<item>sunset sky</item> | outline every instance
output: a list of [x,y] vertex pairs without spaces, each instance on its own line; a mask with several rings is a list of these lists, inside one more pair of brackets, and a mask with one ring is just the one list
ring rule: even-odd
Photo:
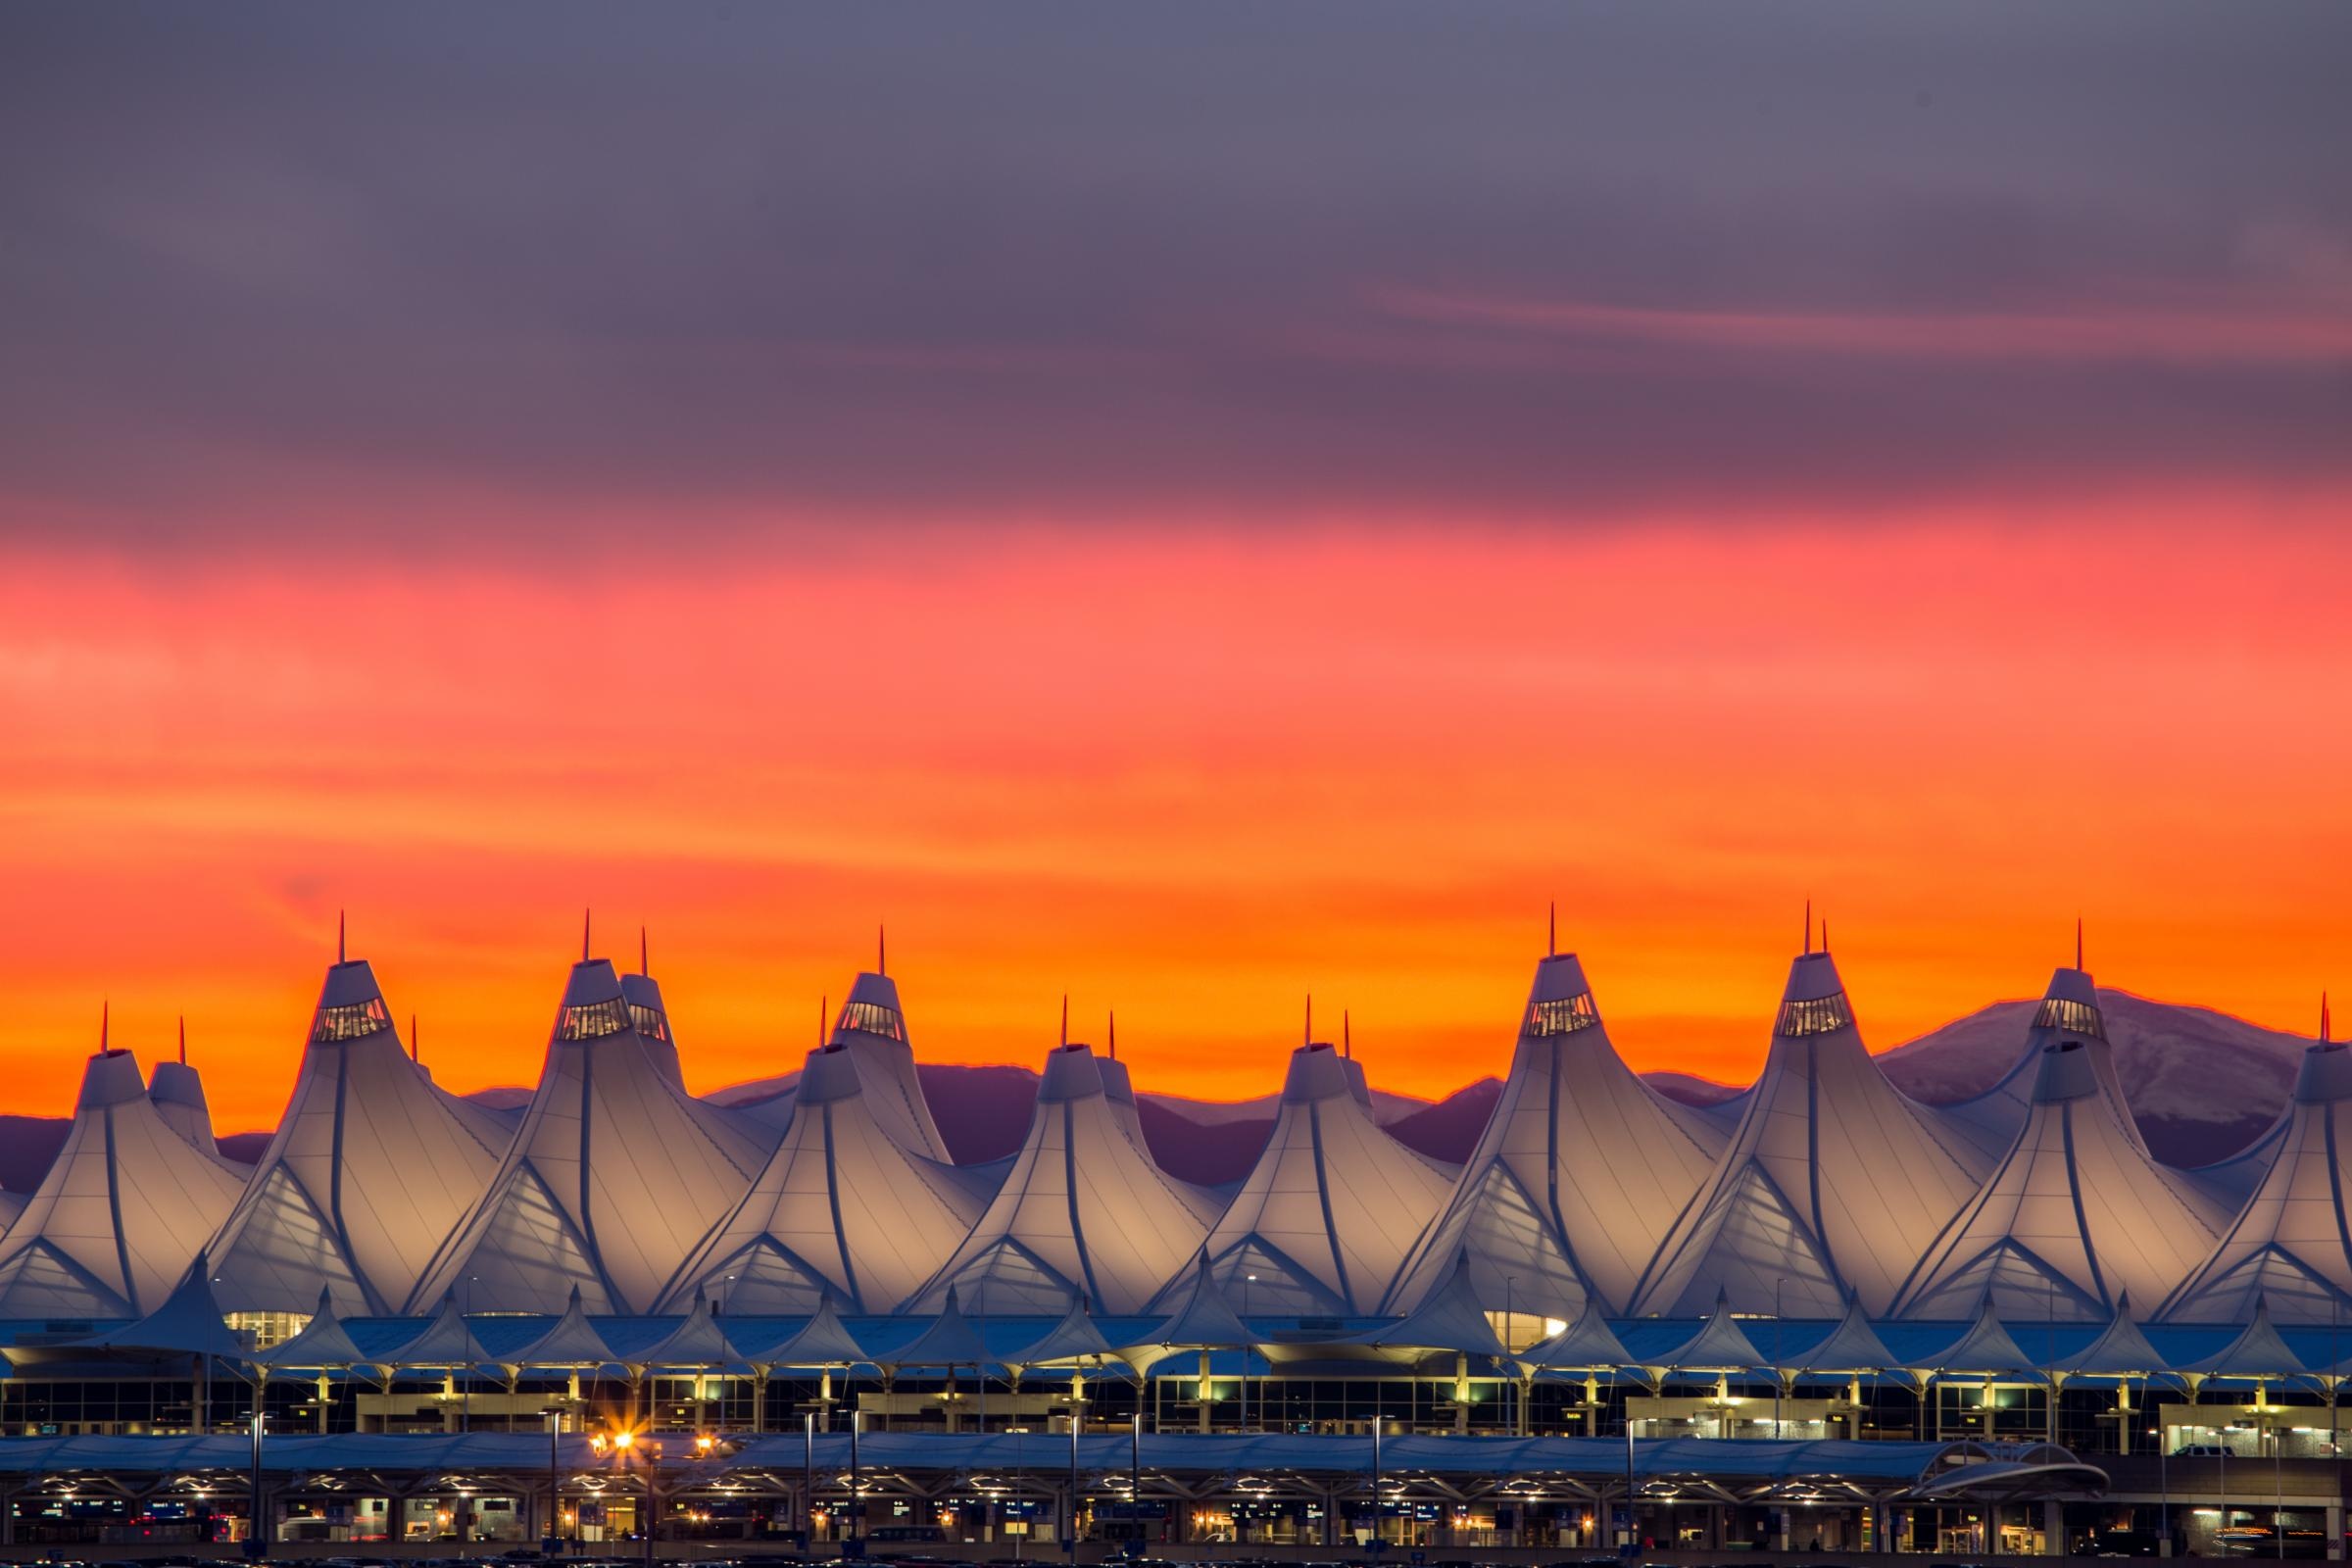
[[444,1084],[528,1083],[589,905],[602,953],[633,962],[644,923],[698,1090],[793,1068],[885,922],[920,1055],[1035,1064],[1066,994],[1086,1037],[1112,1006],[1141,1088],[1227,1097],[1275,1089],[1307,992],[1385,1087],[1433,1096],[1503,1066],[1549,903],[1635,1064],[1751,1076],[1808,895],[1827,915],[1866,1037],[1881,1049],[2045,980],[2083,915],[2100,982],[2308,1032],[2323,985],[2352,986],[2352,9],[2077,7],[1011,9],[10,8],[0,29],[0,1111],[63,1114],[109,1002],[117,1041],[152,1060],[183,1012],[223,1131],[275,1118],[341,910]]

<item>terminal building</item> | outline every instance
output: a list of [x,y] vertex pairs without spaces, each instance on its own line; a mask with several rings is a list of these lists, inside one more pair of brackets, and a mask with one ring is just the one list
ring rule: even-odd
[[2151,1155],[2123,1101],[2090,976],[2060,968],[1999,1085],[1954,1106],[1906,1099],[1869,1056],[1836,960],[1806,933],[1751,1090],[1703,1111],[1663,1098],[1620,1060],[1577,956],[1542,958],[1492,1121],[1459,1170],[1404,1148],[1380,1127],[1348,1051],[1309,1038],[1293,1053],[1268,1147],[1232,1191],[1180,1182],[1152,1157],[1123,1064],[1066,1037],[1050,1051],[1023,1145],[994,1166],[954,1165],[922,1098],[906,1011],[886,973],[862,974],[786,1102],[748,1115],[692,1097],[659,984],[584,953],[564,983],[537,1093],[516,1118],[445,1093],[403,1041],[366,960],[330,966],[283,1121],[251,1170],[218,1157],[194,1069],[168,1061],[150,1082],[102,1038],[59,1159],[0,1237],[0,1544],[222,1541],[257,1532],[282,1544],[625,1538],[921,1542],[992,1555],[1013,1542],[1237,1543],[1323,1555],[1376,1537],[1411,1548],[2036,1552],[2094,1549],[2341,1557],[2352,1246],[2338,1130],[2352,1072],[2325,1022],[2276,1128],[2229,1166],[2178,1172]]

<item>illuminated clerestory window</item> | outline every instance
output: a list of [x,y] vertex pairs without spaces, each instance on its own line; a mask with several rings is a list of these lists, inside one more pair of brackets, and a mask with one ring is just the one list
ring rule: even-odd
[[1826,998],[1788,1001],[1783,1004],[1776,1027],[1776,1034],[1783,1037],[1796,1038],[1830,1033],[1852,1024],[1852,1015],[1845,995],[1840,991]]
[[2095,1005],[2079,1001],[2061,998],[2046,998],[2040,1004],[2034,1019],[2034,1026],[2104,1040],[2102,1015]]
[[629,1004],[628,1010],[631,1020],[638,1032],[651,1040],[665,1043],[669,1042],[665,1014],[658,1008],[638,1004]]
[[563,1007],[559,1017],[555,1038],[564,1041],[582,1041],[602,1038],[622,1032],[632,1027],[629,1009],[620,998],[612,999],[582,1005]]
[[359,1039],[389,1027],[388,1009],[380,997],[364,1002],[320,1008],[317,1014],[312,1039],[314,1043],[337,1043]]
[[1565,1034],[1592,1026],[1599,1021],[1591,994],[1587,992],[1569,998],[1533,1002],[1529,1007],[1524,1030],[1526,1036],[1539,1038]]
[[895,1009],[871,1003],[853,1001],[846,1004],[839,1015],[837,1030],[861,1032],[904,1043],[906,1034],[902,1015]]

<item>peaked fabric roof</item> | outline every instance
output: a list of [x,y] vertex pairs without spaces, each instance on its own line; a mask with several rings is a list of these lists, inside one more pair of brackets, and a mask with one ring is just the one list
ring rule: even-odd
[[1697,1332],[1688,1341],[1655,1360],[1654,1365],[1672,1369],[1709,1371],[1749,1369],[1770,1364],[1734,1318],[1727,1298],[1719,1295],[1715,1307]]
[[1190,1287],[1170,1315],[1134,1348],[1149,1347],[1166,1349],[1241,1348],[1255,1343],[1256,1336],[1238,1316],[1213,1273],[1204,1250],[1197,1255],[1189,1272]]
[[848,1366],[872,1362],[872,1358],[841,1320],[831,1297],[827,1297],[803,1326],[767,1346],[745,1351],[742,1359],[755,1366]]
[[1382,1304],[1386,1312],[1408,1310],[1444,1283],[1457,1255],[1467,1254],[1478,1298],[1492,1309],[1524,1308],[1559,1317],[1575,1317],[1596,1294],[1606,1310],[1625,1311],[1644,1267],[1709,1171],[1725,1141],[1722,1129],[1703,1114],[1660,1096],[1627,1067],[1611,1042],[1577,956],[1560,953],[1539,962],[1507,1077],[1490,1120],[1436,1221],[1423,1233]]
[[202,1152],[167,1121],[148,1097],[135,1057],[126,1050],[103,1050],[87,1061],[74,1120],[47,1173],[0,1243],[0,1318],[138,1317],[158,1308],[180,1279],[190,1259],[235,1203],[242,1180],[225,1162]]
[[452,1292],[445,1296],[433,1320],[415,1337],[381,1357],[381,1364],[394,1367],[458,1367],[486,1364],[493,1359],[474,1336]]
[[344,1328],[335,1312],[330,1292],[322,1287],[311,1321],[298,1333],[267,1348],[254,1351],[251,1358],[258,1364],[274,1367],[318,1368],[348,1367],[371,1363],[373,1358],[363,1352]]
[[2261,1306],[2287,1322],[2324,1323],[2352,1319],[2352,1051],[2340,1042],[2308,1048],[2266,1173],[2211,1251],[2178,1287],[2159,1314],[2167,1322],[2247,1322]]
[[634,1026],[612,963],[594,958],[575,964],[556,1020],[538,1088],[497,1174],[464,1222],[437,1252],[410,1296],[411,1310],[466,1280],[470,1307],[502,1311],[539,1311],[570,1287],[578,1287],[589,1309],[607,1314],[650,1311],[696,1244],[739,1201],[766,1152],[726,1114],[686,1095]]
[[654,1346],[629,1357],[631,1364],[651,1367],[718,1365],[742,1359],[723,1329],[708,1298],[698,1291],[688,1313],[670,1333]]
[[1977,1147],[1984,1160],[1997,1161],[2013,1143],[2032,1106],[2042,1052],[2063,1037],[2090,1042],[2090,1062],[2115,1104],[2125,1110],[2124,1122],[2132,1140],[2145,1152],[2145,1146],[2115,1066],[2094,983],[2089,973],[2078,968],[2058,967],[2032,1014],[2020,1055],[1992,1087],[1968,1101],[1937,1107],[1938,1118]]
[[931,1324],[905,1346],[876,1357],[877,1363],[888,1367],[979,1365],[992,1359],[981,1337],[962,1310],[954,1286],[949,1288],[941,1310]]
[[1891,1301],[1923,1236],[1934,1236],[1975,1192],[1981,1171],[1974,1149],[1943,1131],[1926,1110],[1893,1089],[1867,1054],[1833,958],[1824,951],[1794,959],[1764,1069],[1731,1143],[1696,1196],[1686,1205],[1633,1298],[1634,1314],[1694,1315],[1721,1291],[1736,1310],[1834,1317],[1856,1293],[1866,1311],[1883,1312]]
[[670,1016],[658,982],[646,972],[620,974],[620,985],[632,1023],[647,1042],[649,1053],[667,1078],[684,1087],[682,1064]]
[[543,1334],[520,1348],[501,1358],[504,1364],[519,1367],[596,1367],[617,1363],[620,1359],[589,1321],[584,1310],[579,1287],[572,1287],[564,1312]]
[[211,1268],[205,1252],[198,1250],[175,1284],[147,1314],[132,1323],[71,1343],[77,1348],[200,1354],[229,1360],[244,1360],[249,1353],[241,1340],[225,1326],[224,1315],[211,1289]]
[[1112,1055],[1105,1054],[1098,1057],[1097,1065],[1102,1079],[1104,1092],[1120,1125],[1149,1155],[1150,1150],[1144,1133],[1138,1104],[1127,1065]]
[[241,1179],[246,1172],[220,1153],[210,1115],[208,1102],[199,1071],[183,1061],[168,1059],[158,1062],[150,1072],[148,1094],[161,1117],[203,1154],[233,1166]]
[[1476,1296],[1466,1255],[1457,1254],[1454,1267],[1439,1290],[1430,1294],[1415,1310],[1394,1323],[1383,1324],[1361,1335],[1356,1342],[1377,1348],[1421,1350],[1448,1350],[1502,1358],[1507,1352]]
[[2198,1378],[2274,1379],[2298,1375],[2311,1369],[2287,1345],[2272,1323],[2267,1300],[2258,1300],[2253,1317],[2235,1338],[2216,1352],[2194,1360],[2175,1363],[2173,1370]]
[[1899,1366],[1898,1358],[1885,1344],[1861,1308],[1858,1298],[1849,1296],[1846,1311],[1827,1337],[1794,1359],[1790,1370],[1812,1373],[1856,1373],[1880,1371]]
[[873,1099],[876,1114],[891,1135],[912,1152],[945,1163],[950,1157],[924,1097],[897,986],[885,973],[858,973],[839,1013],[829,1042],[849,1049]]
[[1560,1332],[1522,1352],[1517,1359],[1532,1369],[1597,1371],[1635,1364],[1634,1360],[1603,1316],[1597,1298],[1589,1298],[1581,1315]]
[[[1452,1182],[1435,1163],[1398,1144],[1375,1123],[1366,1105],[1354,1094],[1344,1060],[1328,1044],[1316,1043],[1294,1051],[1270,1140],[1205,1244],[1212,1270],[1229,1293],[1254,1311],[1349,1315],[1376,1310],[1414,1237],[1435,1214]],[[1181,1274],[1159,1293],[1164,1305],[1182,1294],[1189,1283]]]
[[1959,1338],[1928,1359],[1928,1369],[1938,1373],[2003,1375],[2037,1377],[2040,1370],[2005,1329],[1988,1296],[1982,1303],[1969,1327]]
[[337,961],[326,973],[290,1100],[237,1204],[212,1241],[220,1298],[233,1310],[300,1310],[323,1287],[342,1313],[383,1315],[401,1310],[437,1249],[479,1198],[513,1137],[510,1125],[483,1108],[439,1089],[406,1052],[368,961]]
[[2128,1293],[2118,1303],[2114,1317],[2103,1331],[2082,1349],[2051,1359],[2051,1369],[2062,1374],[2084,1376],[2143,1376],[2170,1370],[2166,1358],[2155,1348],[2132,1316]]
[[1004,1357],[1007,1366],[1032,1367],[1115,1358],[1116,1353],[1083,1303],[1074,1303],[1056,1324],[1037,1340]]
[[2126,1293],[2158,1301],[2210,1250],[2223,1220],[2201,1192],[2154,1160],[2130,1128],[2130,1114],[2096,1067],[2097,1041],[2068,1033],[2043,1050],[2031,1112],[2003,1160],[1974,1200],[1956,1215],[1922,1256],[1893,1307],[1900,1316],[1949,1317],[1988,1293],[1996,1310],[2018,1317],[2051,1315],[2070,1321],[2106,1321]]
[[1058,1313],[1082,1297],[1108,1313],[1143,1312],[1166,1281],[1200,1248],[1217,1205],[1212,1198],[1166,1175],[1118,1124],[1090,1047],[1070,1044],[1049,1054],[1028,1134],[995,1198],[954,1254],[906,1303],[907,1311],[936,1310],[952,1286],[979,1315]]
[[875,1113],[877,1093],[859,1072],[853,1049],[837,1043],[810,1053],[803,1069],[791,1122],[748,1191],[683,1261],[662,1294],[661,1309],[672,1310],[696,1292],[720,1290],[736,1313],[803,1313],[836,1294],[856,1312],[887,1312],[922,1286],[958,1248],[982,1210],[983,1203],[954,1173],[898,1142]]

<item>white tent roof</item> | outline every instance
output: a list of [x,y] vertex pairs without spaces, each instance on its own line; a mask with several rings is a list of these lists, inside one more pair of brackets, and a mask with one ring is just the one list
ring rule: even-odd
[[897,987],[885,973],[858,973],[837,1017],[830,1041],[851,1051],[870,1094],[877,1118],[892,1136],[910,1150],[931,1159],[947,1162],[950,1157],[923,1094]]
[[1507,1352],[1477,1298],[1467,1257],[1457,1253],[1454,1266],[1438,1289],[1430,1293],[1412,1313],[1360,1335],[1354,1342],[1379,1348],[1414,1350],[1450,1350],[1501,1358]]
[[503,1364],[515,1367],[564,1367],[587,1368],[618,1363],[620,1359],[589,1321],[582,1302],[582,1293],[576,1285],[570,1291],[564,1311],[545,1332],[525,1346],[500,1358]]
[[877,1363],[883,1367],[979,1365],[992,1359],[981,1337],[961,1308],[956,1288],[951,1285],[935,1320],[906,1345],[875,1357]]
[[1083,1302],[1074,1302],[1065,1315],[1047,1333],[1004,1358],[1006,1366],[1025,1368],[1076,1364],[1116,1358],[1116,1353]]
[[0,1238],[4,1238],[8,1228],[23,1211],[28,1200],[27,1195],[16,1192],[0,1191]]
[[373,1361],[353,1341],[335,1313],[330,1291],[322,1287],[310,1321],[300,1332],[264,1349],[254,1351],[252,1358],[257,1364],[279,1367],[312,1368],[350,1367]]
[[1635,1364],[1631,1355],[1606,1321],[1597,1297],[1589,1297],[1582,1314],[1564,1329],[1522,1353],[1518,1358],[1530,1368],[1597,1371]]
[[242,1342],[225,1324],[223,1311],[211,1290],[211,1270],[205,1253],[200,1249],[169,1291],[140,1320],[71,1343],[72,1347],[141,1351],[171,1351],[242,1361],[248,1353]]
[[444,1297],[432,1321],[419,1333],[380,1358],[383,1365],[394,1367],[457,1367],[485,1364],[491,1359],[461,1311],[454,1291]]
[[1723,1132],[1702,1113],[1660,1096],[1627,1067],[1608,1038],[1577,956],[1562,953],[1544,959],[1537,969],[1510,1070],[1490,1120],[1437,1219],[1418,1240],[1383,1307],[1392,1313],[1415,1305],[1443,1283],[1459,1253],[1469,1257],[1473,1287],[1484,1304],[1574,1318],[1596,1294],[1608,1310],[1624,1310],[1645,1266],[1724,1147]]
[[2116,1069],[2091,975],[2079,968],[2057,968],[2033,1015],[2020,1055],[1993,1087],[1969,1100],[1937,1108],[1939,1116],[1951,1129],[1976,1147],[1986,1161],[1998,1161],[2013,1143],[2031,1108],[2042,1052],[2063,1037],[2087,1042],[2092,1067],[2115,1103],[2125,1109],[2124,1124],[2132,1142],[2146,1149]]
[[381,1315],[402,1309],[434,1252],[481,1195],[512,1138],[512,1126],[478,1105],[440,1090],[405,1051],[368,961],[339,961],[327,970],[290,1101],[235,1209],[212,1242],[220,1298],[232,1310],[301,1310],[323,1286],[343,1313]]
[[647,1042],[649,1051],[667,1076],[684,1088],[682,1065],[670,1016],[658,982],[643,970],[620,975],[621,988],[633,1024]]
[[2200,1191],[2156,1162],[2130,1129],[2129,1113],[2097,1069],[2095,1041],[2063,1034],[2042,1051],[2032,1109],[2005,1157],[1975,1199],[1954,1217],[1922,1256],[1893,1308],[1900,1316],[1949,1318],[1989,1293],[1994,1309],[2011,1316],[2105,1322],[2126,1293],[2159,1301],[2211,1248],[2223,1219]]
[[1149,1155],[1150,1150],[1144,1132],[1137,1101],[1128,1067],[1113,1054],[1104,1054],[1097,1057],[1097,1065],[1102,1079],[1104,1093],[1120,1125]]
[[1785,1363],[1787,1369],[1810,1373],[1861,1373],[1891,1369],[1899,1364],[1893,1352],[1886,1347],[1863,1311],[1858,1298],[1849,1297],[1846,1312],[1827,1337],[1804,1352]]
[[906,1304],[908,1311],[936,1310],[950,1287],[978,1314],[1059,1313],[1081,1296],[1106,1313],[1143,1312],[1164,1283],[1200,1250],[1217,1205],[1212,1198],[1166,1175],[1122,1128],[1104,1093],[1097,1059],[1088,1046],[1071,1044],[1049,1054],[1028,1134],[995,1198],[956,1252]]
[[52,1165],[0,1245],[0,1318],[137,1317],[155,1309],[178,1283],[190,1260],[236,1201],[241,1179],[227,1164],[197,1150],[157,1111],[130,1052],[103,1049],[87,1062],[74,1117]]
[[741,1359],[719,1321],[709,1298],[698,1290],[687,1314],[671,1332],[654,1346],[631,1356],[631,1364],[648,1367],[719,1365]]
[[1727,1298],[1719,1294],[1715,1306],[1699,1329],[1686,1342],[1653,1360],[1660,1368],[1702,1371],[1745,1370],[1769,1364],[1769,1359],[1758,1349],[1735,1318]]
[[2080,1376],[2146,1376],[2168,1370],[2168,1362],[2149,1341],[2132,1315],[2128,1294],[2119,1300],[2111,1322],[2089,1345],[2065,1356],[2053,1358],[2050,1365],[2055,1372]]
[[606,959],[575,964],[554,1029],[537,1091],[497,1173],[467,1218],[441,1248],[411,1296],[411,1310],[466,1281],[470,1308],[501,1311],[538,1311],[576,1284],[591,1311],[620,1313],[648,1311],[702,1236],[739,1201],[765,1152],[728,1117],[685,1094],[632,1024],[616,973]]
[[[1198,1254],[1184,1276],[1191,1282],[1187,1291],[1168,1317],[1157,1325],[1147,1339],[1131,1348],[1140,1352],[1146,1347],[1163,1349],[1235,1348],[1255,1343],[1255,1336],[1239,1317],[1210,1269],[1204,1251]],[[1139,1356],[1139,1365],[1149,1358]]]
[[868,1362],[872,1359],[841,1320],[832,1298],[828,1297],[800,1328],[768,1345],[744,1350],[743,1359],[752,1365],[809,1366],[847,1366]]
[[[1228,1295],[1255,1312],[1341,1314],[1367,1313],[1377,1309],[1411,1243],[1445,1200],[1451,1178],[1433,1162],[1397,1143],[1379,1127],[1353,1091],[1345,1060],[1327,1044],[1315,1043],[1293,1051],[1273,1131],[1264,1150],[1205,1244],[1211,1267]],[[1160,1292],[1163,1306],[1182,1294],[1190,1282],[1181,1275]]]
[[2344,1162],[2352,1156],[2352,1052],[2343,1043],[2326,1043],[2307,1049],[2268,1171],[2211,1251],[2179,1287],[2158,1314],[2168,1322],[2246,1322],[2266,1300],[2278,1319],[2289,1322],[2328,1323],[2352,1319],[2352,1170]]
[[1737,1311],[1774,1311],[1776,1295],[1790,1313],[1828,1317],[1843,1312],[1849,1291],[1858,1294],[1866,1311],[1884,1311],[1916,1255],[1920,1238],[1934,1236],[1975,1192],[1981,1172],[1973,1151],[1887,1083],[1864,1047],[1833,959],[1825,951],[1794,959],[1765,1066],[1732,1141],[1702,1188],[1684,1209],[1634,1296],[1632,1312],[1694,1315],[1725,1291]]
[[232,1166],[241,1181],[248,1171],[227,1159],[220,1152],[200,1073],[183,1059],[169,1059],[156,1063],[149,1075],[148,1096],[162,1118],[203,1154]]
[[1989,1296],[1981,1302],[1966,1332],[1928,1359],[1926,1368],[1938,1374],[2038,1376],[2035,1363],[2013,1339],[1997,1315]]
[[659,1310],[672,1310],[700,1290],[720,1294],[734,1312],[791,1314],[813,1311],[821,1299],[836,1294],[856,1312],[887,1312],[924,1284],[965,1239],[984,1204],[947,1168],[914,1152],[891,1135],[874,1109],[882,1096],[860,1075],[854,1048],[834,1043],[808,1054],[786,1133],[740,1202],[702,1240],[671,1279]]
[[2252,1319],[2230,1343],[2214,1353],[2197,1360],[2176,1363],[2172,1370],[2201,1378],[2274,1379],[2301,1374],[2310,1369],[2274,1328],[2267,1300],[2257,1300]]

